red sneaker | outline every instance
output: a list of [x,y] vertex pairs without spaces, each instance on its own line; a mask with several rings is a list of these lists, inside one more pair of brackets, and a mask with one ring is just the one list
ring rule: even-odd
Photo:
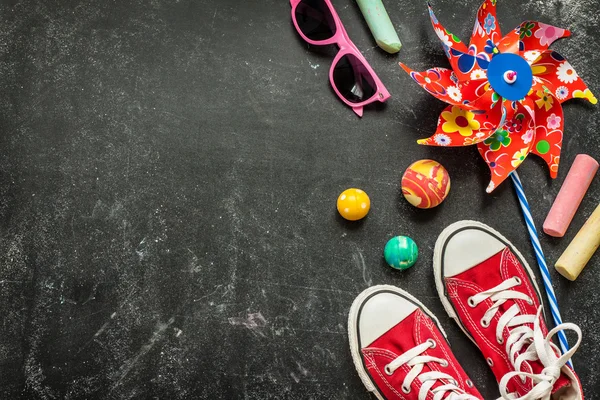
[[[543,308],[540,293],[534,275],[521,254],[500,234],[482,223],[471,221],[461,221],[450,226],[442,232],[436,244],[434,255],[434,269],[437,289],[446,310],[481,351],[492,369],[500,386],[501,398],[531,400],[542,399],[583,400],[583,395],[580,381],[572,369],[566,364],[581,342],[581,331],[575,324],[563,324],[549,332],[542,316]],[[568,353],[562,356],[559,349],[550,341],[559,330],[571,330],[577,333],[578,341]]]
[[350,346],[354,363],[361,379],[369,391],[379,399],[426,400],[476,400],[483,399],[453,355],[437,319],[425,307],[409,294],[393,286],[374,286],[361,293],[355,300],[350,310],[348,326]]

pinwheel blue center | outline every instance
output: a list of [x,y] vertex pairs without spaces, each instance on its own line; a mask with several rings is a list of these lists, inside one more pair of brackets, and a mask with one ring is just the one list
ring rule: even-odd
[[[525,98],[531,89],[533,82],[533,74],[530,66],[525,59],[518,55],[510,53],[504,53],[495,55],[490,62],[487,73],[490,84],[494,91],[506,100],[515,101]],[[508,77],[512,79],[505,79]]]

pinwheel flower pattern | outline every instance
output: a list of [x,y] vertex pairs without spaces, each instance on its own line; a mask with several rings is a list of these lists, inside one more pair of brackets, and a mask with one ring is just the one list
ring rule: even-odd
[[556,179],[563,138],[564,118],[561,104],[569,99],[582,98],[596,105],[597,100],[570,64],[558,53],[548,48],[557,39],[571,36],[568,30],[533,21],[526,21],[503,37],[496,16],[496,0],[485,0],[478,11],[474,29],[468,46],[442,26],[429,5],[429,14],[435,31],[442,43],[452,69],[433,68],[423,72],[414,71],[401,63],[401,67],[424,89],[437,98],[449,104],[441,114],[435,134],[429,138],[418,140],[420,144],[436,146],[454,146],[477,145],[479,152],[491,170],[491,181],[486,192],[491,192],[509,176],[525,159],[530,152],[543,158],[549,167],[551,177]]

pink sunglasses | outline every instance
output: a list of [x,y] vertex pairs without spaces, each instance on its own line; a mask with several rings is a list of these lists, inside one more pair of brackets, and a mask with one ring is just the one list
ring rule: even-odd
[[292,19],[297,31],[306,42],[313,45],[321,45],[336,44],[340,49],[331,66],[329,76],[330,82],[335,92],[358,116],[362,117],[364,106],[376,101],[385,102],[391,95],[358,49],[350,39],[338,15],[329,0],[290,0],[292,8]]

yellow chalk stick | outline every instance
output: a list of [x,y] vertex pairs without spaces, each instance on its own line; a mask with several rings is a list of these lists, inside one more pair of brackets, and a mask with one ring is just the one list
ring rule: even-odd
[[600,245],[600,204],[592,214],[556,263],[555,267],[558,272],[566,278],[573,281],[577,278]]

